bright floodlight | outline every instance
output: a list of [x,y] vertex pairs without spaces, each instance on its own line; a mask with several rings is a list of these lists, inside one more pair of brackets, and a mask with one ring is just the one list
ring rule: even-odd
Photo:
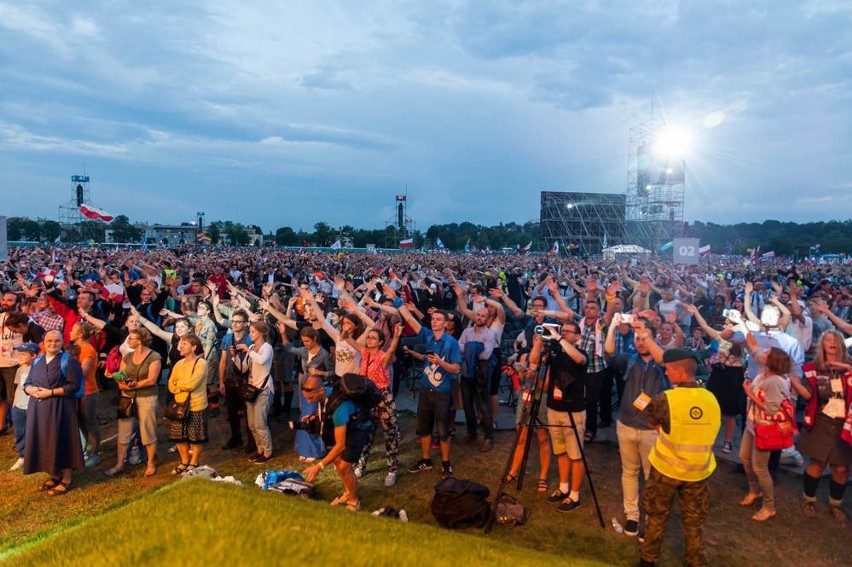
[[682,128],[671,127],[661,131],[656,140],[655,147],[655,152],[662,157],[679,157],[684,155],[688,151],[691,140],[690,134]]
[[567,209],[572,209],[574,206],[574,204],[572,203],[567,203],[566,206]]

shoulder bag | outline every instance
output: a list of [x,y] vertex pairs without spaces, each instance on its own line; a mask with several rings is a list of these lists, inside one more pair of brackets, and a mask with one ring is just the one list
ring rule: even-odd
[[[190,404],[191,392],[183,402],[178,402],[173,399],[166,407],[164,413],[164,417],[172,421],[181,422],[188,418],[190,411]],[[194,374],[195,365],[196,367],[198,360],[197,357],[192,368],[191,374]]]

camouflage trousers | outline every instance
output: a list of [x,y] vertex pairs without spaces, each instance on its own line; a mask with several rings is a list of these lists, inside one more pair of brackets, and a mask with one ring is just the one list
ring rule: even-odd
[[709,499],[708,480],[689,482],[669,478],[652,467],[644,492],[643,507],[646,514],[645,540],[640,549],[640,556],[645,561],[653,563],[659,559],[666,525],[674,500],[675,494],[679,496],[681,515],[685,544],[685,562],[692,567],[707,566],[708,562],[703,541],[703,525],[709,512]]

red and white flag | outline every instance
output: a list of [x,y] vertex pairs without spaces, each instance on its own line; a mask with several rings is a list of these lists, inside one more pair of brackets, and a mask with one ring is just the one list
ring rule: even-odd
[[89,204],[81,204],[79,211],[86,217],[93,220],[100,220],[104,222],[111,222],[115,216]]
[[409,238],[409,239],[400,240],[399,244],[399,248],[402,249],[409,249],[413,248],[413,238]]
[[706,245],[704,246],[699,248],[699,255],[701,256],[710,255],[711,253],[711,245]]
[[523,253],[528,251],[531,249],[532,241],[530,241],[526,246],[520,247],[518,248],[518,252],[521,253]]
[[771,259],[775,257],[775,252],[773,251],[769,251],[762,254],[760,255],[761,259]]
[[558,241],[554,241],[553,245],[549,252],[550,255],[557,255],[559,252],[559,243]]

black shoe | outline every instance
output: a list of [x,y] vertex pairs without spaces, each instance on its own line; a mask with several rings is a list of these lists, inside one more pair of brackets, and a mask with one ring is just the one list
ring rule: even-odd
[[639,529],[638,521],[634,520],[627,520],[623,529],[624,535],[630,537],[634,537],[638,535]]
[[260,464],[265,463],[272,459],[274,457],[270,454],[271,455],[264,455],[261,453],[262,454],[258,454],[255,458],[251,459],[252,462],[256,464]]
[[452,477],[454,474],[453,467],[449,461],[442,461],[442,476],[444,479]]
[[571,500],[570,498],[566,498],[556,509],[561,512],[566,512],[571,511],[579,507],[581,504],[579,500]]
[[229,450],[237,448],[243,445],[243,442],[241,438],[237,438],[231,437],[228,441],[222,448],[224,450]]
[[407,470],[412,474],[424,471],[431,470],[432,468],[432,464],[431,460],[421,459],[411,467]]
[[563,493],[558,489],[547,498],[547,502],[553,503],[560,502],[564,501],[570,495],[567,493]]

